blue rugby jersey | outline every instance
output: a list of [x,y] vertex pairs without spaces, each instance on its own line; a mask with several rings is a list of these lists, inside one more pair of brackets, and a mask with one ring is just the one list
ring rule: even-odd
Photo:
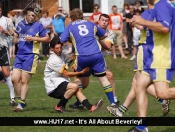
[[73,22],[69,24],[69,25],[64,31],[61,35],[60,38],[61,42],[66,42],[70,39],[73,44],[73,45],[75,49],[75,55],[92,55],[101,52],[101,46],[97,39],[96,40],[96,36],[101,37],[105,35],[105,31],[101,28],[95,24],[89,21],[85,20],[79,20],[74,22]]
[[19,38],[19,43],[18,54],[30,54],[34,53],[35,54],[39,54],[40,44],[40,42],[36,41],[30,41],[30,42],[25,39],[27,36],[38,37],[45,37],[47,34],[47,32],[43,26],[43,25],[37,22],[31,23],[27,23],[27,22],[25,19],[20,22],[19,23],[15,31],[18,34]]
[[170,30],[169,33],[165,34],[166,33],[158,33],[151,31],[150,31],[148,36],[147,34],[147,38],[148,42],[147,43],[150,55],[149,54],[148,65],[146,65],[150,68],[157,68],[174,69],[175,67],[175,44],[175,9],[173,5],[168,1],[170,0],[156,0],[155,2],[155,6],[152,13],[151,17],[151,21],[158,22],[159,22]]

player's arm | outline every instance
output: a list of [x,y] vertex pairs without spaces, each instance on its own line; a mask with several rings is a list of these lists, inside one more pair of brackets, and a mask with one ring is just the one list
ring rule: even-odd
[[162,33],[168,33],[169,32],[169,28],[168,28],[164,26],[159,22],[154,22],[147,20],[146,20],[139,16],[134,16],[132,20],[131,26],[132,25],[133,26],[137,24],[138,25],[146,26],[148,28],[155,32]]
[[72,42],[70,40],[70,36],[69,27],[69,25],[63,32],[60,37],[60,41],[63,43],[68,42],[66,41]]
[[133,26],[140,30],[144,30],[144,27],[140,25],[136,24]]
[[40,26],[38,28],[39,32],[39,36],[32,37],[34,36],[29,36],[25,38],[27,42],[28,41],[32,41],[45,42],[46,43],[50,41],[49,35],[48,35],[46,30],[41,23]]
[[14,44],[18,44],[19,40],[18,39],[18,34],[14,32],[13,37],[13,42]]
[[103,40],[99,40],[100,43],[104,49],[108,50],[112,47],[112,43],[108,41]]
[[62,73],[65,77],[73,77],[81,75],[86,73],[89,72],[89,68],[88,67],[79,72],[68,72],[67,69],[64,69]]
[[49,42],[50,41],[49,36],[47,33],[45,37],[34,37],[30,36],[26,37],[26,41],[32,41],[45,42]]
[[145,26],[155,32],[162,33],[168,33],[170,29],[171,24],[172,14],[170,11],[169,7],[165,6],[162,6],[161,10],[160,10],[156,8],[155,7],[154,12],[156,16],[156,22],[154,22],[147,20],[144,19],[140,16],[134,16],[132,21],[132,25],[137,24]]

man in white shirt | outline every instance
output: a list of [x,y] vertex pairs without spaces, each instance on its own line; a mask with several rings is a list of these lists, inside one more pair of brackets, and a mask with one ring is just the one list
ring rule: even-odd
[[61,43],[59,38],[53,38],[50,43],[50,47],[52,48],[53,52],[47,61],[46,66],[44,72],[45,77],[44,78],[45,86],[48,96],[58,99],[60,99],[59,103],[55,106],[55,110],[60,112],[62,113],[66,112],[65,109],[66,104],[69,99],[75,94],[81,103],[91,112],[93,112],[99,108],[103,104],[103,100],[102,99],[97,102],[96,104],[92,105],[89,102],[79,89],[77,84],[69,81],[71,80],[68,77],[80,76],[78,75],[84,74],[89,71],[89,68],[86,68],[79,72],[68,72],[66,63],[67,64],[69,60],[63,53],[62,55],[62,46],[63,44]]

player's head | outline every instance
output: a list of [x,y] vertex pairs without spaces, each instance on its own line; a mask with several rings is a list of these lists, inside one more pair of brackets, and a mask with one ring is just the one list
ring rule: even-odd
[[2,16],[2,9],[3,7],[1,3],[0,4],[0,16]]
[[117,12],[117,6],[115,5],[113,5],[112,8],[113,13],[116,14]]
[[147,0],[147,4],[154,5],[154,1],[156,0]]
[[130,13],[133,13],[134,11],[134,6],[131,4],[130,3],[129,8]]
[[34,9],[35,8],[27,8],[24,13],[25,13],[25,17],[28,23],[33,23],[34,22],[36,17],[36,13]]
[[62,51],[62,45],[64,45],[60,42],[60,38],[53,38],[50,43],[50,48],[55,54],[60,55],[61,55]]
[[49,16],[49,12],[47,11],[43,11],[43,16],[41,16],[45,18]]
[[99,6],[98,4],[94,4],[94,7],[93,5],[94,12],[98,12]]
[[99,18],[99,19],[98,23],[101,28],[106,29],[109,24],[110,19],[108,15],[106,14],[101,14]]
[[73,9],[70,13],[70,17],[72,21],[81,20],[83,19],[83,11],[80,9],[77,8]]
[[135,15],[141,16],[139,15],[141,15],[141,11],[138,9],[135,10]]

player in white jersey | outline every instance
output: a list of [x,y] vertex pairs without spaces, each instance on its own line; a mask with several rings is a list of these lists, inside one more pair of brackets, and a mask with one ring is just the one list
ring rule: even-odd
[[75,94],[81,103],[91,112],[95,111],[98,108],[102,105],[103,101],[104,100],[99,100],[96,104],[92,105],[89,102],[78,87],[79,86],[75,83],[70,82],[70,80],[68,77],[78,76],[87,73],[89,70],[89,68],[86,68],[81,71],[77,72],[68,72],[67,70],[67,66],[66,66],[69,61],[69,58],[65,57],[67,56],[62,53],[62,46],[63,44],[61,43],[59,38],[54,38],[50,43],[50,47],[52,48],[53,52],[47,61],[46,66],[44,72],[45,77],[44,78],[46,91],[48,95],[49,96],[58,99],[60,99],[59,103],[55,106],[55,110],[60,112],[63,113],[65,112],[65,108],[66,104],[71,97]]

